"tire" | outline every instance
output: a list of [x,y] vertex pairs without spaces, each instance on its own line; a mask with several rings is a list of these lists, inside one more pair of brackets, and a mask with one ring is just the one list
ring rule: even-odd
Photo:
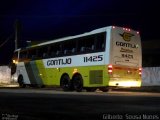
[[65,91],[69,91],[70,87],[70,82],[69,84],[70,80],[70,79],[68,75],[66,74],[62,76],[61,79],[60,85],[64,92]]
[[24,84],[24,80],[22,75],[21,74],[18,78],[18,83],[20,88],[25,88],[27,86]]
[[108,92],[109,90],[109,88],[105,87],[100,88],[98,89],[104,92]]
[[87,92],[95,92],[97,88],[85,88]]
[[73,84],[74,88],[77,92],[81,92],[83,89],[83,80],[81,75],[78,74],[74,76],[73,80]]

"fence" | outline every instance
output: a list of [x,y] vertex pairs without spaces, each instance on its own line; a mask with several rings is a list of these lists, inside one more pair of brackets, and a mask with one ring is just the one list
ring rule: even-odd
[[160,67],[144,67],[142,71],[142,86],[160,86]]

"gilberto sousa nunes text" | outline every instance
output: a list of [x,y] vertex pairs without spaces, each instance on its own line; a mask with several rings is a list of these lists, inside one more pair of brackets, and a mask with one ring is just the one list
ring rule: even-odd
[[160,116],[157,114],[142,114],[138,115],[134,114],[122,114],[124,115],[118,114],[103,114],[103,120],[159,120],[160,118]]

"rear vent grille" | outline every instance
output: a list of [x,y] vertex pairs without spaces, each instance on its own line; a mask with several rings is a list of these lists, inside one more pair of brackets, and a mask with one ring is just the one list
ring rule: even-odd
[[102,84],[103,82],[103,70],[91,70],[89,76],[90,84]]

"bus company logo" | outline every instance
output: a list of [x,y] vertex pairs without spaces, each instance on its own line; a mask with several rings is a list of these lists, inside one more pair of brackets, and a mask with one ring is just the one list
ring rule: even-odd
[[124,32],[123,34],[120,34],[121,38],[122,36],[124,40],[128,42],[129,42],[134,35],[133,34]]

